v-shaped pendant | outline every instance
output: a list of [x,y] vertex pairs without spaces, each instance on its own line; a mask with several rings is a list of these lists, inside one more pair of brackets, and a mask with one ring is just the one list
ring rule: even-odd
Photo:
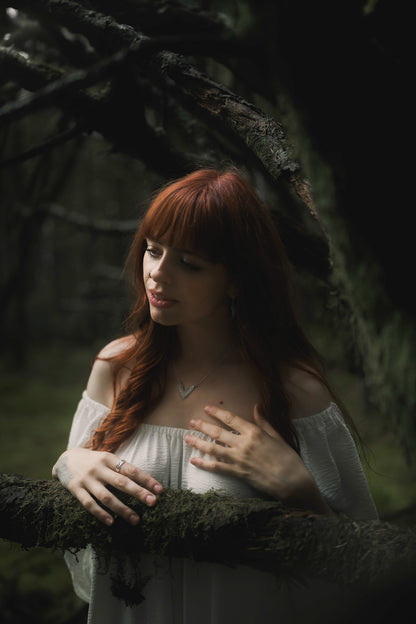
[[181,380],[178,384],[179,392],[182,400],[184,400],[195,390],[197,386],[196,385],[192,385],[186,388],[184,386]]

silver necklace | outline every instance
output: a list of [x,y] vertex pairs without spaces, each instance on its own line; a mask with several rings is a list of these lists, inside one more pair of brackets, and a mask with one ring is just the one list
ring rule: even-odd
[[216,368],[220,366],[226,355],[226,352],[222,354],[222,355],[217,364],[211,369],[208,372],[198,383],[185,387],[182,381],[180,379],[177,383],[180,396],[183,401],[192,394],[192,393],[197,388],[213,373]]

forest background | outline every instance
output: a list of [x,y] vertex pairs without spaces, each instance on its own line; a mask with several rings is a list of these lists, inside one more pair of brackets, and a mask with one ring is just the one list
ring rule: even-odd
[[[0,3],[0,193],[1,361],[0,400],[2,472],[49,479],[51,466],[65,446],[73,413],[87,379],[92,359],[104,343],[119,335],[131,302],[121,272],[131,236],[153,192],[165,182],[202,165],[238,165],[251,180],[277,220],[297,277],[303,301],[302,312],[308,334],[326,359],[329,375],[362,433],[368,458],[366,473],[382,519],[411,527],[415,520],[416,397],[415,302],[412,291],[413,245],[411,143],[409,138],[413,112],[408,85],[412,57],[406,3],[380,0],[334,2],[198,1],[121,1],[19,0]],[[1,622],[71,622],[85,615],[72,593],[69,577],[59,557],[41,549],[24,552],[1,542]]]

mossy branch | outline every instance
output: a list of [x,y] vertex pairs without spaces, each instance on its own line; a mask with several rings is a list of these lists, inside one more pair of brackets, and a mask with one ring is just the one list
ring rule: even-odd
[[[152,82],[156,71],[165,81],[167,77],[174,81],[177,94],[186,96],[205,115],[219,123],[221,129],[231,133],[232,138],[241,140],[276,181],[283,175],[287,177],[290,187],[311,215],[317,216],[308,183],[303,177],[292,147],[281,124],[265,114],[255,106],[206,76],[190,64],[186,58],[167,50],[169,43],[174,43],[170,37],[165,40],[161,37],[151,39],[126,24],[120,24],[107,14],[87,9],[73,0],[38,0],[35,5],[27,0],[19,0],[15,6],[34,14],[54,21],[84,35],[105,58],[88,69],[77,70],[48,85],[30,99],[31,106],[41,106],[46,100],[49,104],[58,93],[71,91],[75,87],[94,84],[115,67],[128,62],[136,64],[144,74],[149,73],[149,78]],[[26,110],[27,103],[10,102],[0,110],[0,119]]]
[[[76,552],[91,543],[101,559],[108,563],[111,557],[120,562],[120,555],[134,562],[140,580],[140,553],[190,558],[201,561],[213,561],[231,565],[243,564],[272,573],[280,580],[319,578],[342,584],[366,584],[382,578],[398,569],[416,570],[416,533],[410,529],[403,529],[378,521],[358,522],[342,517],[320,517],[304,511],[289,509],[278,502],[255,499],[240,499],[210,491],[206,495],[166,488],[155,507],[150,509],[134,499],[123,497],[127,504],[136,509],[141,517],[140,525],[133,527],[118,518],[110,529],[89,514],[59,482],[30,480],[16,475],[2,474],[0,478],[0,499],[1,537],[18,543],[27,548],[36,546]],[[131,589],[121,583],[117,577],[118,594],[125,599]],[[140,593],[136,581],[134,591]]]

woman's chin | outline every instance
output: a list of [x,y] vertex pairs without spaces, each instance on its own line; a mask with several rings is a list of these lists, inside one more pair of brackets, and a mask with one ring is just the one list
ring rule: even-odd
[[167,311],[161,310],[155,309],[157,310],[150,310],[150,315],[153,321],[158,324],[166,326],[174,326],[178,324],[177,320],[171,315],[167,314]]

